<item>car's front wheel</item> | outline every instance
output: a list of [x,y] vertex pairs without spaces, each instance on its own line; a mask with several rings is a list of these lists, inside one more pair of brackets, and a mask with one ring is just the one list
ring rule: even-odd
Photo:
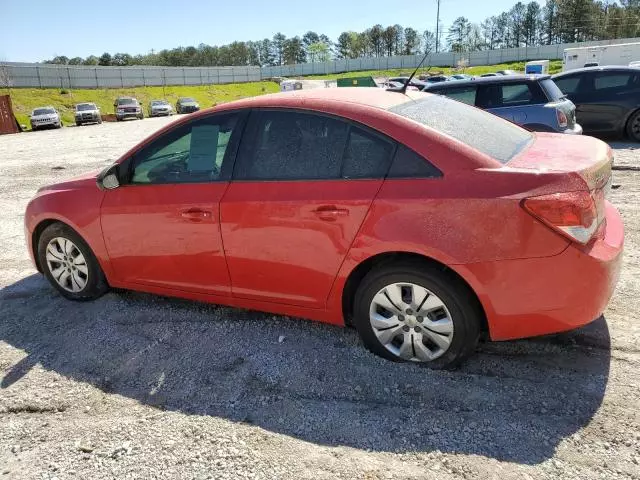
[[423,363],[432,368],[453,368],[474,351],[479,338],[482,314],[478,301],[466,285],[450,272],[442,269],[405,262],[400,262],[372,270],[363,280],[356,293],[354,315],[354,323],[366,347],[375,354],[391,360]]
[[631,141],[640,142],[640,109],[632,114],[627,123],[627,134]]
[[72,300],[91,300],[99,297],[108,291],[109,287],[103,272],[95,256],[89,246],[73,229],[62,223],[54,223],[45,228],[38,240],[38,256],[39,264],[45,276],[53,286],[65,297]]

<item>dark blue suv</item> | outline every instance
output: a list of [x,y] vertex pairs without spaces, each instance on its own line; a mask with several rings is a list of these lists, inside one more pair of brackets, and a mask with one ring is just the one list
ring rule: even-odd
[[557,87],[549,75],[512,75],[508,76],[487,77],[464,81],[446,82],[427,86],[423,91],[444,95],[458,101],[481,108],[532,131],[552,132],[572,134],[582,134],[582,128],[575,120],[575,106]]

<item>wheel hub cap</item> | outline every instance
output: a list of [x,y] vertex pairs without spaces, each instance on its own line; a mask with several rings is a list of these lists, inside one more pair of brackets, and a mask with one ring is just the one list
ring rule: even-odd
[[59,285],[66,290],[74,293],[79,292],[85,288],[89,278],[86,260],[82,253],[74,243],[68,239],[63,237],[56,237],[49,242],[46,249],[46,260],[48,269],[52,276]]
[[374,297],[370,306],[370,322],[373,330],[378,339],[387,350],[402,359],[419,362],[427,362],[437,359],[447,351],[453,338],[454,330],[452,318],[449,311],[443,301],[432,292],[421,286],[411,283],[394,283],[383,288]]

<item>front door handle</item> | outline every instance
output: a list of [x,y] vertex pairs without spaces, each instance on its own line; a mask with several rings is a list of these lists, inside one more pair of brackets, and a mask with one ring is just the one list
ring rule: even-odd
[[183,210],[181,213],[181,217],[190,221],[196,222],[200,222],[206,220],[212,219],[212,212],[210,211],[194,208],[191,209]]
[[335,221],[339,217],[344,217],[349,215],[349,209],[339,208],[334,205],[325,205],[317,208],[314,212],[317,217],[322,220],[329,221]]

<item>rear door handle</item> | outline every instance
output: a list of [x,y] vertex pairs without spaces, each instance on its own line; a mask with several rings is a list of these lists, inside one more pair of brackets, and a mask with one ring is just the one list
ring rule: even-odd
[[196,222],[200,222],[206,220],[212,219],[212,212],[210,211],[194,208],[181,211],[181,217],[190,221]]
[[319,217],[322,220],[331,221],[335,221],[339,217],[344,217],[349,215],[349,209],[339,208],[333,205],[324,205],[326,206],[321,206],[314,210],[315,215]]

